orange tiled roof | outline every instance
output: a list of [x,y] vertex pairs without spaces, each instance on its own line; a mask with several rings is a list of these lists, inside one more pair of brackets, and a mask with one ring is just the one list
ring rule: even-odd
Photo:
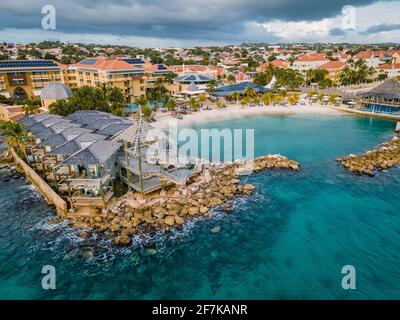
[[326,54],[320,53],[313,53],[305,55],[299,57],[297,60],[297,61],[304,62],[323,61],[328,61],[328,60],[325,55]]
[[400,69],[400,63],[396,63],[398,64],[383,64],[379,66],[378,65],[378,69],[383,70],[398,69]]
[[271,64],[272,67],[279,68],[288,68],[288,63],[289,62],[277,59],[269,62],[267,62],[259,66],[259,68],[264,69],[268,68]]
[[[125,70],[136,69],[136,67],[122,60],[114,59],[108,59],[103,57],[99,57],[97,58],[93,58],[97,61],[93,64],[82,64],[79,62],[73,65],[74,66],[86,69],[91,69],[112,70]],[[88,59],[92,59],[92,58],[88,58]]]
[[347,65],[343,62],[339,61],[330,61],[320,66],[320,68],[325,69],[340,69]]

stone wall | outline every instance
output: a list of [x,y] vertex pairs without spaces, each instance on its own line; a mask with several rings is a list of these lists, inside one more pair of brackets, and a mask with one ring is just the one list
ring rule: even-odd
[[67,212],[67,205],[65,201],[47,184],[47,182],[42,179],[33,169],[18,156],[16,152],[12,148],[11,152],[14,159],[16,163],[24,172],[27,178],[36,188],[43,196],[48,204],[54,205],[56,208],[58,216],[65,216]]

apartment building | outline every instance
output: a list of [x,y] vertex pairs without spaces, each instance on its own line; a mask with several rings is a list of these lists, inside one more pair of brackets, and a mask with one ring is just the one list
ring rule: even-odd
[[292,69],[297,70],[300,72],[304,73],[312,69],[317,69],[322,65],[330,61],[323,53],[312,53],[305,55],[301,56],[296,60],[293,62]]
[[328,72],[327,77],[329,79],[334,83],[332,84],[336,84],[339,82],[340,78],[340,71],[346,67],[346,63],[345,63],[341,61],[330,61],[320,66],[319,68],[327,71]]
[[84,86],[95,86],[101,83],[108,83],[120,89],[124,95],[127,103],[133,103],[136,98],[146,95],[147,81],[146,72],[143,67],[144,61],[138,58],[120,59],[110,59],[103,57],[96,58],[87,58],[75,64],[69,66],[64,72],[64,81],[67,86],[72,89]]
[[66,67],[60,63],[49,60],[12,60],[8,61],[0,61],[0,94],[9,98],[24,99],[33,99],[40,96],[41,89],[49,82],[64,82],[63,71]]

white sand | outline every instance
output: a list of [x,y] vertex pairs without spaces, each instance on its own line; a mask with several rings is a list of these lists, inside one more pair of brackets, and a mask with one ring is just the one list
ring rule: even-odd
[[[259,106],[242,108],[241,105],[234,105],[228,105],[228,108],[219,109],[215,107],[213,110],[203,110],[184,115],[182,120],[178,120],[178,125],[183,125],[188,126],[213,121],[240,118],[247,116],[262,115],[279,115],[302,114],[332,114],[337,115],[346,113],[318,104],[302,106]],[[176,118],[171,117],[171,112],[163,113],[158,111],[156,115],[156,122],[152,123],[153,126],[157,128],[167,128],[170,120],[176,120]]]

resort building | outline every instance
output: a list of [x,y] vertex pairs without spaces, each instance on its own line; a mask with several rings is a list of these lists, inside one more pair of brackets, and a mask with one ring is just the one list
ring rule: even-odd
[[114,194],[115,180],[122,181],[131,189],[144,195],[164,188],[170,185],[183,186],[194,176],[201,172],[202,168],[193,158],[182,164],[178,160],[177,156],[171,151],[172,145],[168,137],[161,132],[149,133],[153,128],[139,116],[138,120],[128,119],[114,116],[103,112],[89,110],[87,111],[78,111],[66,117],[47,114],[42,114],[26,117],[18,121],[24,124],[34,139],[26,148],[26,152],[30,166],[52,185],[55,190],[69,202],[71,208],[76,209],[87,207],[103,209]]
[[0,61],[0,94],[9,98],[20,99],[34,99],[35,97],[39,97],[44,86],[50,82],[63,82],[63,72],[65,66],[51,60],[11,60],[7,61]]
[[242,82],[240,83],[217,87],[212,93],[213,96],[218,97],[225,97],[234,93],[239,94],[243,94],[245,93],[247,88],[251,88],[257,93],[262,93],[270,91],[269,85],[263,87],[255,83],[251,82]]
[[63,100],[72,97],[72,93],[70,89],[64,84],[60,82],[49,82],[41,91],[40,97],[42,106],[47,111],[50,105],[58,100]]
[[375,68],[382,64],[389,63],[387,62],[392,63],[393,59],[393,55],[389,52],[383,51],[363,51],[361,52],[360,52],[354,56],[354,60],[360,60],[360,59],[364,60],[367,66]]
[[5,104],[0,104],[0,122],[3,121],[16,121],[24,117],[24,113],[23,108],[22,106],[13,106]]
[[292,67],[293,69],[303,73],[307,72],[309,70],[313,69],[317,69],[322,65],[330,61],[330,60],[326,58],[325,54],[321,53],[312,53],[305,55],[301,56],[296,60],[293,63]]
[[174,79],[173,86],[171,86],[171,92],[174,93],[179,93],[188,89],[191,84],[195,84],[200,90],[205,90],[210,82],[213,78],[201,74],[195,73],[189,73],[182,76],[178,76],[178,77]]
[[260,65],[260,66],[256,68],[256,72],[262,72],[269,68],[270,66],[274,68],[286,69],[289,68],[290,64],[290,62],[282,60],[276,59],[277,60],[270,61]]
[[387,80],[383,83],[377,87],[365,93],[360,94],[361,100],[361,110],[376,113],[394,114],[399,115],[400,113],[400,83],[394,78],[392,78]]
[[379,74],[386,74],[387,78],[398,77],[400,77],[400,63],[396,63],[394,64],[384,64],[377,67],[377,72],[378,70]]
[[[153,89],[158,79],[165,79],[168,75],[172,74],[172,72],[166,65],[162,64],[145,64],[144,67],[145,72],[146,70],[147,85],[146,89]],[[168,84],[165,84],[166,87],[168,87]]]
[[147,82],[146,77],[146,72],[143,67],[144,61],[138,58],[128,59],[110,59],[102,57],[96,58],[87,58],[74,65],[70,65],[65,72],[64,80],[66,85],[72,89],[87,85],[88,86],[96,86],[97,84],[106,83],[121,90],[125,97],[127,103],[133,103],[136,98],[146,95]]
[[334,83],[332,84],[336,84],[338,83],[340,79],[339,78],[340,71],[346,67],[346,63],[339,61],[330,61],[320,66],[319,68],[327,71],[328,72],[327,77],[329,79]]

